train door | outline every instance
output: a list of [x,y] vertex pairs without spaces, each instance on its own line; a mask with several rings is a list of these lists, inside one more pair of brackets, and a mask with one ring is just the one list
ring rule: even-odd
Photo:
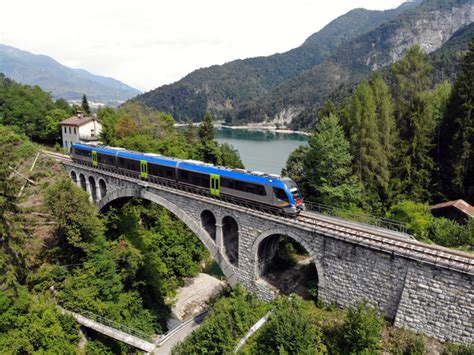
[[218,196],[220,196],[220,176],[216,174],[211,174],[210,177],[210,191],[211,195]]
[[99,166],[98,165],[97,155],[97,151],[93,150],[92,153],[92,165],[95,167]]
[[141,177],[146,179],[148,176],[148,170],[147,161],[143,160],[141,160],[140,163],[140,175]]

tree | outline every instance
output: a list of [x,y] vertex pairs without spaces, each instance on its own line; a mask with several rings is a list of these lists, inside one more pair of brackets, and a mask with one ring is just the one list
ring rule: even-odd
[[374,95],[376,110],[377,124],[379,141],[381,148],[379,157],[380,175],[379,194],[382,200],[387,201],[389,197],[389,193],[388,188],[392,163],[397,135],[392,98],[389,87],[387,85],[380,75],[375,75],[371,81],[371,85]]
[[308,180],[309,195],[311,199],[322,203],[341,206],[346,206],[359,201],[359,186],[351,171],[351,165],[352,157],[349,152],[349,142],[344,138],[344,133],[336,115],[331,115],[326,117],[322,118],[317,129],[313,131],[309,139],[309,150],[304,161],[304,170]]
[[224,143],[219,145],[221,152],[221,162],[218,164],[231,168],[244,168],[244,166],[241,160],[239,152],[231,145],[227,143]]
[[344,353],[360,354],[361,353],[375,353],[380,347],[382,331],[384,326],[384,322],[382,318],[375,308],[370,305],[363,303],[355,308],[353,307],[349,308],[347,318],[344,325],[343,333]]
[[261,344],[259,353],[276,354],[316,354],[323,353],[327,350],[321,340],[321,329],[316,327],[309,314],[309,307],[299,296],[290,296],[280,298],[276,300],[274,310],[259,339]]
[[104,229],[102,221],[98,218],[96,209],[90,204],[88,194],[80,189],[72,182],[70,178],[64,176],[48,188],[46,192],[46,206],[51,213],[55,224],[55,233],[59,243],[60,249],[56,255],[65,262],[77,262],[86,255],[98,247],[96,242],[99,238],[103,238]]
[[451,198],[457,198],[462,197],[472,204],[474,204],[474,90],[474,38],[469,45],[469,50],[462,62],[460,70],[445,114],[442,121],[440,131],[440,166],[442,182],[442,189],[445,194]]
[[357,88],[349,100],[346,123],[350,145],[350,150],[353,157],[352,167],[355,174],[363,185],[365,194],[372,205],[380,200],[378,194],[387,191],[389,176],[387,158],[384,154],[379,132],[376,108],[376,104],[373,91],[368,82],[362,82]]
[[428,230],[433,218],[430,212],[428,204],[405,200],[406,201],[401,201],[391,207],[386,217],[406,223],[408,226],[408,233],[416,236],[417,238],[422,240],[427,238],[428,234]]
[[90,114],[91,113],[89,105],[86,94],[83,94],[81,105],[81,106],[83,110],[86,114]]
[[285,168],[281,171],[283,176],[287,176],[294,180],[305,193],[307,189],[306,185],[308,182],[304,165],[304,161],[310,149],[308,146],[303,145],[300,146],[290,154],[287,160]]
[[434,161],[430,153],[433,146],[433,137],[436,124],[433,105],[427,92],[430,82],[429,75],[431,68],[427,56],[417,45],[408,50],[404,58],[399,62],[394,64],[392,68],[396,83],[394,89],[394,96],[396,100],[396,120],[399,131],[397,146],[396,166],[394,168],[393,188],[397,195],[401,195],[420,201],[424,201],[430,198],[431,194],[429,190],[435,166]]
[[213,141],[215,137],[215,129],[213,123],[213,117],[211,113],[207,112],[204,117],[202,122],[199,127],[198,134],[201,141],[206,142]]

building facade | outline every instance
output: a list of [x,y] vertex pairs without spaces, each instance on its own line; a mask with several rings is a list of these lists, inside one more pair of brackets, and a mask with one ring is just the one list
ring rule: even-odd
[[61,122],[62,142],[63,149],[69,150],[72,144],[82,142],[80,143],[99,144],[99,136],[101,132],[102,126],[95,116],[85,116],[81,113],[78,113],[77,115],[64,120]]

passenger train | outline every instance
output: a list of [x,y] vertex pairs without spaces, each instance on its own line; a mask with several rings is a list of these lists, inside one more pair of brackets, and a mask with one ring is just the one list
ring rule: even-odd
[[191,191],[221,198],[229,202],[240,203],[281,213],[290,216],[296,216],[304,207],[303,199],[299,189],[293,180],[275,175],[249,171],[241,169],[232,169],[192,160],[184,160],[166,157],[158,154],[132,152],[122,148],[95,146],[84,144],[73,144],[71,148],[71,156],[74,162],[105,170],[156,183],[167,183],[176,184]]

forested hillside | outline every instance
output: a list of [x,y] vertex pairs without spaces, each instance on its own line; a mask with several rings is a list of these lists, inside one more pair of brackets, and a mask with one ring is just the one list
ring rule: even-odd
[[432,218],[428,205],[448,200],[461,199],[474,204],[474,118],[472,114],[474,95],[473,71],[474,57],[474,39],[470,38],[469,50],[458,65],[457,78],[453,85],[446,81],[433,86],[432,81],[433,68],[427,56],[418,45],[410,48],[403,59],[392,65],[386,75],[390,82],[390,87],[379,72],[360,83],[349,97],[338,105],[328,101],[317,114],[318,120],[310,135],[308,147],[302,147],[292,153],[283,172],[298,182],[307,200],[332,206],[341,206],[346,216],[350,215],[349,211],[364,211],[406,222],[410,233],[421,240],[430,241],[450,247],[459,247],[474,251],[474,218],[467,218],[465,226],[443,218]]
[[[238,61],[195,71],[176,83],[164,86],[139,96],[134,99],[156,109],[170,113],[178,120],[194,119],[198,121],[206,111],[212,111],[217,118],[225,119],[229,123],[238,123],[278,119],[282,123],[287,125],[293,119],[292,128],[308,127],[311,114],[329,98],[336,100],[346,96],[353,86],[373,72],[400,59],[404,52],[414,44],[418,44],[428,53],[437,50],[459,30],[474,21],[474,5],[468,0],[426,0],[420,3],[405,4],[395,10],[376,12],[359,9],[354,10],[332,22],[319,32],[308,38],[302,46],[282,54]],[[444,70],[444,75],[452,75],[451,71],[443,69],[444,63],[435,67]],[[458,57],[460,53],[454,53],[452,49],[444,53]],[[453,60],[442,55],[436,60],[445,59],[449,62]]]
[[406,3],[396,9],[384,11],[371,11],[363,9],[355,9],[331,22],[320,31],[312,35],[299,47],[287,52],[270,56],[238,60],[219,66],[196,70],[181,80],[173,84],[164,86],[139,96],[135,100],[141,102],[152,108],[169,113],[178,120],[185,121],[188,117],[198,121],[208,109],[217,114],[219,118],[224,117],[228,120],[233,120],[239,112],[245,116],[245,109],[256,103],[260,99],[265,97],[276,85],[296,77],[302,72],[322,62],[335,51],[339,45],[367,32],[372,30],[382,23],[395,17],[403,11],[416,5],[416,3]]

